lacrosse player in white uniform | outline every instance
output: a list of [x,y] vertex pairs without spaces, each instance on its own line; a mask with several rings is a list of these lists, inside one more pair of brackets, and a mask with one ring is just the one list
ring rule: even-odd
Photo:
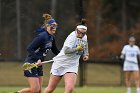
[[87,26],[85,26],[85,20],[82,20],[81,24],[76,27],[76,30],[71,33],[70,34],[66,39],[64,43],[63,47],[59,54],[55,57],[53,58],[54,62],[53,62],[51,70],[51,74],[48,86],[45,88],[44,93],[52,93],[61,79],[63,77],[64,77],[65,87],[65,92],[63,93],[72,93],[73,90],[75,86],[77,77],[79,63],[79,59],[82,54],[83,56],[83,60],[86,61],[87,61],[89,57],[88,48],[87,37],[86,33],[87,29]]
[[121,58],[124,59],[124,64],[123,69],[125,73],[125,81],[127,88],[127,92],[125,93],[131,93],[131,87],[130,89],[131,85],[131,74],[135,75],[134,76],[135,86],[136,84],[137,89],[137,93],[140,93],[140,87],[139,89],[140,85],[139,78],[139,73],[138,60],[140,57],[140,50],[138,46],[136,45],[135,44],[135,37],[131,36],[129,39],[129,44],[124,46],[122,51],[121,54]]

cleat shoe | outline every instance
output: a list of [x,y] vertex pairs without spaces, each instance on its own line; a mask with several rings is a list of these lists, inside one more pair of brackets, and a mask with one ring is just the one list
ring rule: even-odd
[[21,93],[17,91],[15,92],[9,92],[12,93]]

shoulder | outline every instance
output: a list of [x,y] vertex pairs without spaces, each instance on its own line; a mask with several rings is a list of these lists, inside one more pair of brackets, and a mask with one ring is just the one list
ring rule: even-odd
[[76,36],[75,32],[71,32],[67,37],[65,40],[65,43],[69,43],[67,44],[74,42],[76,40]]
[[38,35],[43,36],[47,35],[49,34],[45,31],[43,32],[42,32]]
[[76,36],[76,35],[75,31],[74,31],[70,33],[69,36]]
[[73,32],[70,33],[67,38],[73,38],[71,39],[76,38],[76,34],[74,30]]
[[87,39],[87,35],[86,35],[82,38]]
[[129,45],[124,45],[124,47],[129,47]]
[[45,29],[41,27],[40,27],[36,29],[35,32],[39,32],[40,33],[45,31]]
[[129,45],[125,45],[124,44],[123,49],[128,49],[129,47]]
[[40,35],[39,33],[37,37],[42,39],[46,39],[44,38],[48,37],[48,33],[45,31],[46,32],[41,32]]
[[139,48],[137,45],[134,45],[134,48],[140,49]]
[[87,35],[85,35],[82,39],[82,40],[87,41]]

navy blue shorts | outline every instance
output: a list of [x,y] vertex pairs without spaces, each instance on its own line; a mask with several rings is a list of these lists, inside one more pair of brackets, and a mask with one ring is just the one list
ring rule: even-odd
[[44,67],[40,66],[37,68],[35,67],[30,70],[25,70],[24,72],[24,76],[27,77],[36,77],[43,76],[43,68]]
[[[43,68],[44,67],[40,66],[37,68],[35,67],[30,70],[24,70],[24,76],[27,77],[36,77],[43,76]],[[27,57],[25,61],[26,62],[33,63],[37,61],[39,59],[35,59],[28,57]]]

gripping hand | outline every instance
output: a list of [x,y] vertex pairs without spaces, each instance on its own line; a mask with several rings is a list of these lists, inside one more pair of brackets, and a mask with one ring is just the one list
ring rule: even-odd
[[79,45],[75,48],[79,51],[83,51],[85,49],[81,46]]

